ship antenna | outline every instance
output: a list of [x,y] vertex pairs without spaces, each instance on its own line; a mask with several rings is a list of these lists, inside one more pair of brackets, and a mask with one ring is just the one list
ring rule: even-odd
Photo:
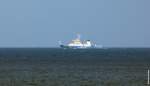
[[77,39],[81,40],[79,39],[81,39],[81,35],[79,34],[77,34]]
[[62,45],[62,42],[60,41],[58,41],[59,45]]

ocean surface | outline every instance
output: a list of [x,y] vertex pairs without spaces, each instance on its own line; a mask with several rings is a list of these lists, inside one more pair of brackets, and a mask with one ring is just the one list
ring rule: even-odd
[[147,71],[150,67],[150,48],[118,48],[96,49],[70,49],[48,48],[0,48],[0,86],[147,86]]

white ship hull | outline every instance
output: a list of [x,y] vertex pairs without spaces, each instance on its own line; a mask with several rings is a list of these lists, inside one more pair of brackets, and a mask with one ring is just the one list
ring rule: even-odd
[[83,49],[92,48],[96,48],[93,46],[89,46],[91,47],[87,46],[89,47],[85,46],[70,46],[64,45],[60,45],[61,48],[65,48],[69,49],[67,48],[74,49]]

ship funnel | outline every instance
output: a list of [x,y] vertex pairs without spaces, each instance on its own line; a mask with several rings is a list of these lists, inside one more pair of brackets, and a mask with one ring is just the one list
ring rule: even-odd
[[86,41],[87,45],[91,45],[90,46],[92,45],[90,40],[88,40]]

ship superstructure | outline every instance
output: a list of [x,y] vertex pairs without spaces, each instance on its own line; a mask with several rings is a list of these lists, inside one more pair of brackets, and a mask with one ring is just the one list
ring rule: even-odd
[[84,48],[82,49],[87,48],[94,48],[95,46],[90,40],[82,41],[81,42],[80,35],[78,34],[76,39],[72,40],[71,42],[66,45],[64,45],[60,43],[60,47],[63,48],[70,48],[77,49],[81,49]]

